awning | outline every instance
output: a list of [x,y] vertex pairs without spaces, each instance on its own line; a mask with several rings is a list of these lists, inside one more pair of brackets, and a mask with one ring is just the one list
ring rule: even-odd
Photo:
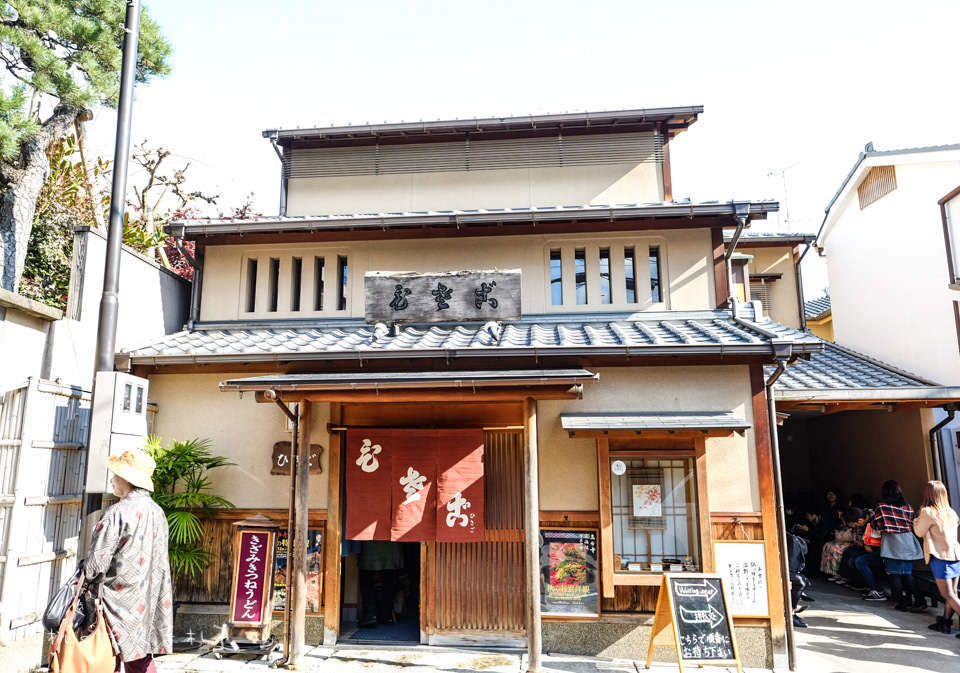
[[645,431],[694,431],[709,434],[727,435],[731,432],[743,433],[751,427],[749,423],[730,412],[696,411],[698,412],[589,412],[561,414],[561,422],[563,429],[572,434],[576,433],[603,434],[614,432],[624,432],[641,433]]
[[338,399],[354,395],[379,397],[388,393],[416,390],[429,398],[429,391],[444,391],[478,397],[499,391],[508,391],[517,398],[527,389],[530,396],[540,398],[575,397],[580,395],[582,383],[597,383],[600,375],[584,369],[547,369],[541,370],[517,370],[386,372],[326,373],[281,374],[229,380],[219,383],[221,391],[229,391],[266,393],[272,391],[288,399],[303,397],[313,400],[322,399],[324,394],[334,393]]

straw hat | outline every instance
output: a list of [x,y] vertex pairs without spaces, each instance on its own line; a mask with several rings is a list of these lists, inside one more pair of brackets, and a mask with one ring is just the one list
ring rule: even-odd
[[151,456],[142,450],[128,450],[118,456],[114,455],[107,458],[107,462],[109,469],[132,485],[153,492],[154,486],[151,477],[156,465]]

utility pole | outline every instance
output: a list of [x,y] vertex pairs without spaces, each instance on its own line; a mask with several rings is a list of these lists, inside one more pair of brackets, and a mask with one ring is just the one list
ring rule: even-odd
[[[140,0],[127,0],[126,5],[115,149],[114,157],[110,213],[108,226],[103,291],[101,300],[98,326],[90,425],[92,431],[95,417],[101,409],[113,409],[112,399],[104,400],[103,395],[114,395],[114,386],[96,385],[101,373],[113,373],[119,303],[118,298],[124,210],[130,141],[133,95],[138,48],[140,9]],[[78,554],[85,554],[93,528],[99,519],[106,482],[106,460],[109,449],[109,441],[105,453],[99,445],[93,446],[88,431],[84,491],[81,526],[78,544]]]

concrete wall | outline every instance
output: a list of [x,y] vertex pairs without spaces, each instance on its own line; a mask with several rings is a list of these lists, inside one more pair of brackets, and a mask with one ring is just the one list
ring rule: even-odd
[[[855,188],[861,178],[855,178],[846,198],[834,205],[835,219],[821,240],[825,248],[835,332],[837,342],[944,385],[960,385],[960,361],[953,303],[960,298],[960,290],[950,288],[940,210],[937,201],[960,184],[960,160],[929,163],[904,163],[908,160],[892,156],[887,164],[896,162],[897,188],[861,211]],[[882,165],[883,157],[871,160]]]
[[[217,386],[220,381],[241,376],[227,373],[203,375],[155,375],[150,377],[149,400],[158,404],[155,431],[167,446],[175,439],[209,438],[213,454],[229,457],[237,465],[214,469],[210,474],[213,492],[226,498],[239,508],[288,508],[289,475],[270,475],[273,445],[278,441],[291,441],[291,434],[287,429],[287,418],[276,404],[257,403],[252,394],[222,393]],[[316,404],[313,408],[311,443],[320,444],[324,449],[321,456],[322,474],[310,476],[310,507],[317,509],[326,509],[329,465],[328,405]]]
[[53,330],[52,325],[62,318],[63,312],[58,309],[54,309],[6,290],[0,289],[0,392],[21,386],[29,377],[49,377],[49,372],[43,369],[47,361],[47,350]]
[[391,175],[291,179],[288,184],[287,214],[308,216],[332,214],[435,211],[440,210],[546,207],[564,205],[658,203],[663,201],[662,177],[659,163],[563,167],[426,173]]
[[[636,234],[478,237],[466,239],[398,240],[385,245],[378,241],[329,245],[223,246],[206,249],[200,320],[231,320],[254,318],[364,317],[364,273],[371,271],[403,271],[432,272],[491,269],[522,269],[522,309],[525,314],[536,313],[609,310],[691,310],[713,308],[713,274],[708,231],[651,231]],[[634,246],[637,256],[638,302],[631,304],[615,299],[613,304],[603,304],[591,297],[588,304],[576,306],[572,291],[564,293],[564,306],[551,306],[548,268],[551,248],[584,247],[589,252],[602,246]],[[305,270],[318,257],[325,259],[326,279],[324,311],[313,311],[312,293],[306,298],[301,293],[301,311],[292,311],[292,273],[294,257],[301,258]],[[268,295],[268,274],[261,264],[257,273],[256,310],[247,313],[245,297],[249,259],[279,259],[278,310],[272,312],[262,298]],[[660,248],[663,301],[655,305],[642,291],[649,274],[645,251],[651,246]],[[336,265],[338,256],[348,257],[348,294],[346,311],[336,311]],[[304,270],[302,289],[312,285],[312,273]]]

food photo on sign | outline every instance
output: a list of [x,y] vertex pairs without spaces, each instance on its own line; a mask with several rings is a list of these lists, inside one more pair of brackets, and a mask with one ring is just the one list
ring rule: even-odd
[[541,613],[545,615],[570,616],[599,616],[599,606],[597,577],[596,530],[540,529]]

